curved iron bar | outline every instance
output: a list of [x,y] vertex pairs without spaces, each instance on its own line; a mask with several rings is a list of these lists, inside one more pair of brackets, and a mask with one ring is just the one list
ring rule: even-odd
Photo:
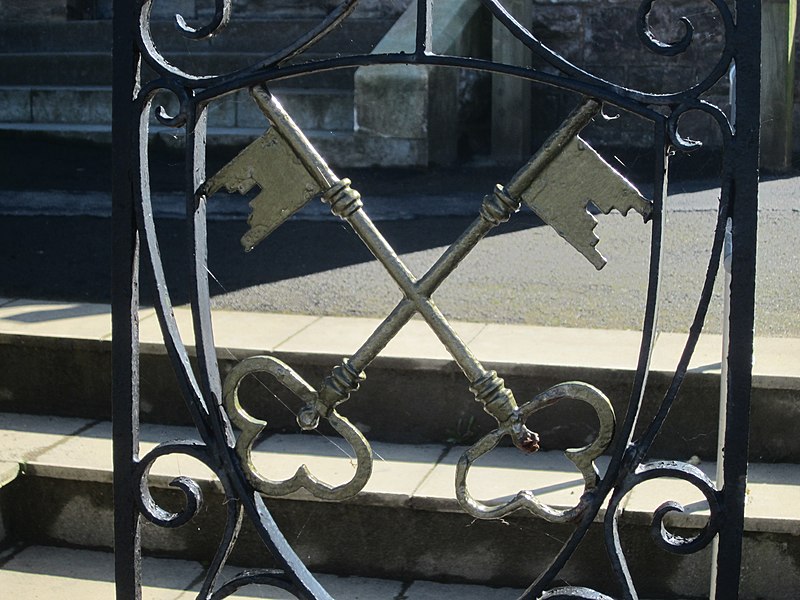
[[[294,552],[278,528],[260,497],[249,488],[233,454],[232,433],[219,404],[208,402],[202,388],[211,389],[208,365],[200,370],[204,385],[199,384],[191,366],[175,320],[158,243],[150,194],[149,169],[134,170],[133,178],[139,193],[139,200],[136,204],[136,219],[140,237],[144,240],[143,249],[154,285],[156,310],[165,344],[187,407],[204,444],[202,453],[195,444],[185,447],[186,451],[206,463],[222,480],[228,498],[237,499],[254,523],[262,524],[257,529],[262,540],[294,583],[296,593],[303,599],[330,600],[330,597],[316,581]],[[172,483],[187,495],[187,508],[174,516],[148,500],[149,491],[145,490],[143,497],[137,500],[141,513],[154,523],[163,526],[174,527],[189,521],[199,508],[202,496],[196,483],[187,478],[178,478]],[[154,85],[143,89],[136,102],[140,116],[139,129],[142,139],[139,145],[138,164],[146,167],[148,163],[147,136],[149,115],[154,96],[161,87]],[[191,229],[191,236],[202,242],[203,247],[197,267],[205,269],[205,232],[204,218],[191,220],[201,227]],[[235,536],[227,532],[214,560],[221,567],[235,540]],[[196,335],[199,341],[207,340],[211,322],[201,318]],[[195,105],[188,101],[187,124]],[[194,167],[194,150],[189,161],[190,172]],[[167,451],[165,448],[152,456],[153,460]],[[225,484],[224,472],[230,475],[230,483]],[[145,469],[148,463],[141,467],[137,464],[135,469]]]
[[548,591],[539,597],[539,600],[572,600],[576,599],[583,600],[614,600],[608,596],[585,587],[560,587]]
[[[214,0],[215,4],[215,12],[210,22],[206,25],[199,28],[195,28],[188,25],[183,16],[179,14],[175,14],[176,24],[180,32],[189,39],[198,40],[206,39],[220,32],[229,22],[231,14],[232,0]],[[147,7],[148,13],[150,9]]]
[[212,592],[238,537],[243,521],[244,511],[241,504],[232,492],[226,477],[223,484],[226,495],[226,526],[223,534],[223,538],[218,546],[213,559],[207,570],[205,578],[198,597],[204,600],[213,596]]
[[684,34],[682,38],[675,42],[662,42],[655,36],[649,26],[648,17],[655,0],[643,0],[637,12],[637,33],[644,46],[648,48],[651,52],[664,56],[676,56],[686,51],[691,44],[694,32],[694,27],[691,22],[686,16],[680,19],[684,26]]
[[292,593],[304,600],[333,600],[310,572],[307,567],[296,554],[286,539],[267,508],[261,495],[250,488],[241,473],[234,481],[237,487],[237,491],[251,520],[257,525],[256,530],[260,538],[272,555],[283,567],[288,579],[293,583]]
[[[143,55],[150,66],[163,76],[177,79],[187,88],[215,89],[214,96],[277,79],[276,71],[286,61],[304,52],[325,36],[344,20],[356,7],[358,0],[348,0],[338,5],[316,26],[292,44],[254,64],[223,75],[192,75],[174,66],[158,51],[149,27],[151,6],[154,0],[146,0],[140,9],[139,42]],[[646,105],[675,105],[697,97],[709,89],[727,72],[733,56],[732,33],[735,27],[733,15],[724,0],[710,0],[721,16],[725,42],[718,61],[703,80],[679,92],[663,94],[650,93],[625,87],[603,79],[577,67],[549,48],[513,17],[498,0],[480,0],[494,16],[522,43],[569,79],[607,92],[602,99],[610,92],[619,98]],[[310,61],[287,71],[287,76],[322,71],[332,68],[354,67],[375,64],[442,64],[434,59],[446,57],[430,51],[430,44],[419,43],[430,35],[428,11],[421,11],[426,20],[417,23],[417,49],[413,54],[357,55],[332,60]],[[660,55],[671,56],[684,52],[691,44],[691,32],[687,28],[687,34],[681,42],[673,44],[657,41],[648,28],[647,16],[655,0],[643,0],[637,14],[638,24],[637,33],[648,49]],[[221,16],[218,8],[213,24],[198,30],[197,39],[210,36],[223,27],[228,19]],[[470,67],[468,57],[449,57],[457,62],[452,66],[486,69],[479,67]],[[536,69],[519,67],[519,73],[536,73]],[[580,93],[592,95],[585,87]],[[487,61],[487,66],[495,64]]]
[[195,441],[177,441],[160,444],[146,455],[135,467],[134,476],[139,482],[140,495],[136,499],[143,516],[153,523],[161,527],[174,528],[182,526],[196,516],[203,503],[202,493],[197,483],[189,477],[181,476],[173,479],[169,485],[182,491],[186,499],[186,506],[180,511],[174,514],[162,508],[154,501],[147,482],[151,468],[157,459],[167,455],[176,454],[185,454],[200,461],[216,472],[217,468],[209,454],[207,446]]
[[159,81],[156,85],[152,82],[146,86],[141,95],[143,97],[149,97],[151,92],[168,92],[174,95],[179,101],[178,113],[172,115],[168,114],[166,108],[160,103],[155,112],[156,119],[161,125],[171,128],[178,128],[182,127],[186,124],[191,104],[191,97],[184,87],[178,85],[173,81],[167,79]]
[[689,482],[702,492],[706,499],[711,514],[707,523],[697,535],[691,538],[682,538],[669,532],[662,521],[668,512],[683,512],[683,507],[676,502],[669,501],[664,503],[656,509],[651,526],[651,533],[657,546],[666,551],[677,554],[689,554],[697,552],[707,546],[718,532],[723,517],[721,493],[716,490],[713,483],[698,469],[690,464],[671,461],[665,461],[638,465],[634,471],[627,474],[624,479],[617,487],[609,503],[605,520],[606,538],[607,544],[613,546],[613,552],[608,552],[613,568],[623,586],[623,600],[636,600],[635,586],[627,564],[619,535],[618,523],[620,514],[619,505],[622,500],[635,486],[647,481],[662,477],[670,477]]
[[729,211],[729,202],[730,182],[725,181],[723,185],[714,236],[705,279],[695,315],[689,331],[688,337],[669,387],[656,413],[642,437],[634,443],[635,452],[629,457],[632,464],[638,464],[646,455],[664,423],[684,381],[687,370],[700,336],[707,315],[720,262],[724,243],[725,229]]
[[249,73],[265,70],[274,65],[279,65],[304,52],[328,34],[353,12],[359,0],[348,0],[336,6],[316,27],[315,27],[287,47],[273,54],[261,62],[246,69],[245,73]]
[[295,595],[294,589],[290,580],[288,580],[284,574],[278,571],[262,570],[247,570],[238,574],[207,598],[210,600],[222,600],[230,596],[242,588],[252,584],[267,585],[276,587]]
[[147,136],[150,108],[157,89],[153,88],[141,95],[137,102],[140,118],[140,134],[142,138],[139,145],[138,164],[145,168],[133,170],[133,175],[135,186],[139,193],[139,201],[135,205],[137,225],[140,236],[144,241],[143,250],[155,292],[154,303],[167,352],[178,380],[178,384],[194,422],[203,441],[210,444],[213,440],[213,431],[209,422],[209,410],[194,374],[175,319],[160,253],[153,215],[149,181],[149,165]]
[[686,101],[674,108],[670,114],[668,120],[667,127],[670,139],[676,148],[688,151],[696,148],[702,145],[702,142],[693,140],[685,139],[679,134],[679,121],[682,116],[690,111],[697,111],[704,112],[716,120],[723,138],[723,143],[724,147],[728,148],[732,139],[733,131],[733,125],[725,113],[718,107],[704,100],[695,99],[694,101]]
[[214,446],[224,462],[227,455],[222,454],[222,448],[232,448],[235,442],[232,429],[221,409],[222,401],[222,386],[211,320],[210,291],[208,283],[206,209],[205,198],[196,198],[193,191],[205,177],[205,141],[206,109],[191,105],[187,116],[185,149],[186,177],[192,184],[185,192],[188,245],[191,263],[187,265],[191,283],[190,293],[192,318],[200,379],[200,389],[209,407],[209,418],[214,436]]
[[[133,475],[139,482],[140,495],[136,499],[141,514],[155,525],[168,528],[177,528],[189,522],[200,510],[203,500],[199,485],[191,478],[183,476],[173,479],[169,485],[182,491],[187,502],[181,511],[173,513],[161,508],[154,500],[147,484],[149,473],[156,460],[167,455],[184,454],[200,461],[215,473],[223,488],[227,513],[226,525],[221,542],[209,567],[198,597],[204,600],[211,598],[225,598],[248,583],[269,583],[265,581],[243,580],[238,576],[226,582],[216,592],[212,591],[233,548],[241,528],[244,511],[250,508],[257,514],[267,515],[259,520],[271,530],[268,546],[275,546],[275,559],[283,559],[289,573],[277,571],[269,572],[273,578],[280,577],[283,583],[279,586],[303,599],[331,600],[299,561],[269,515],[259,496],[256,503],[247,503],[247,496],[241,497],[241,490],[236,489],[236,477],[230,478],[230,472],[217,462],[208,445],[195,441],[176,441],[159,444],[136,464]],[[299,585],[297,579],[304,577],[304,581]]]
[[211,324],[210,298],[208,282],[206,225],[205,218],[205,197],[195,197],[194,191],[205,178],[205,109],[190,113],[190,119],[187,123],[186,162],[187,177],[194,182],[186,192],[188,231],[192,263],[190,270],[192,312],[202,391],[207,398],[214,437],[211,451],[217,455],[224,471],[232,478],[232,498],[238,498],[254,523],[262,525],[256,528],[260,537],[287,574],[293,593],[312,600],[326,600],[330,598],[299,558],[274,522],[260,495],[249,485],[236,455],[234,433],[223,406],[222,386]]
[[395,53],[346,56],[317,60],[296,64],[282,65],[267,72],[248,75],[238,80],[220,82],[202,89],[193,89],[193,99],[200,104],[208,103],[244,88],[325,72],[369,66],[398,65],[410,65],[458,68],[495,74],[507,75],[561,89],[606,102],[651,121],[658,121],[664,116],[648,105],[618,94],[615,90],[592,83],[577,81],[564,76],[513,65],[498,63],[483,59],[444,55],[424,55],[420,56],[399,52]]
[[[150,28],[150,13],[154,0],[145,0],[141,7],[138,35],[139,44],[146,61],[155,71],[163,76],[177,79],[188,88],[205,86],[223,80],[239,80],[255,73],[266,71],[304,52],[328,34],[353,12],[359,0],[347,0],[338,5],[318,24],[288,46],[268,56],[259,62],[225,75],[193,75],[171,64],[167,58],[159,52]],[[215,0],[217,6],[214,18],[210,24],[197,30],[189,27],[181,15],[176,15],[179,30],[187,37],[198,40],[207,38],[219,32],[230,20],[230,0]],[[220,1],[225,4],[220,7]]]
[[[619,95],[642,103],[664,105],[674,104],[699,95],[711,88],[726,73],[733,55],[732,39],[735,26],[733,16],[724,0],[710,0],[720,13],[725,31],[725,45],[718,61],[709,74],[701,81],[680,92],[664,94],[652,94],[624,87],[596,76],[572,64],[545,45],[513,17],[498,0],[481,0],[494,17],[503,24],[510,33],[538,56],[567,76],[577,80],[612,89]],[[644,18],[640,17],[638,35],[654,39],[647,28],[646,17],[654,0],[642,0],[646,9],[640,8],[639,15],[644,10]],[[676,47],[671,45],[657,46],[668,50],[658,49],[657,54],[666,54],[675,50],[676,55],[688,49],[688,44],[682,49],[682,43]],[[654,51],[654,43],[646,43],[647,48]]]

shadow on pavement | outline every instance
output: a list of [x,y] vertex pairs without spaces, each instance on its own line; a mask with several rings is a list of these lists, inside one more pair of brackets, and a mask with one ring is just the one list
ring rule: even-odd
[[[22,297],[108,303],[111,298],[112,239],[110,219],[90,217],[39,217],[5,217],[0,220],[0,253],[4,258],[0,263],[0,297]],[[284,224],[250,253],[243,252],[239,239],[248,227],[243,221],[211,221],[208,228],[210,284],[212,296],[271,282],[292,278],[374,260],[371,254],[346,224],[335,221],[291,221]],[[470,217],[451,217],[379,222],[378,227],[397,253],[401,254],[450,245],[474,219]],[[189,301],[190,263],[184,222],[176,219],[163,219],[157,225],[160,247],[173,303],[182,304]],[[494,236],[542,224],[533,214],[526,210],[495,230]],[[150,304],[152,296],[151,278],[144,273],[142,283],[142,304]]]

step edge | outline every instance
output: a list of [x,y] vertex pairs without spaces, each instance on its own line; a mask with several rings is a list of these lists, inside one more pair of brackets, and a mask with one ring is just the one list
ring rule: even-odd
[[[441,462],[445,456],[439,455],[440,459],[430,463],[418,485],[407,494],[384,490],[366,491],[344,502],[358,505],[403,508],[433,512],[464,513],[455,498],[424,494],[431,477],[448,477],[444,485],[449,486],[449,473],[454,464]],[[59,464],[42,453],[28,460],[19,460],[19,472],[28,477],[106,484],[113,483],[113,470],[110,465],[87,466],[71,464]],[[751,479],[748,483],[748,497],[746,506],[753,506],[757,499],[768,498],[771,504],[779,497],[792,493],[795,486],[787,485],[787,481],[800,480],[800,464],[778,466],[761,463],[750,463]],[[657,489],[649,492],[634,487],[621,508],[620,522],[650,527],[654,508],[665,500],[670,491]],[[745,531],[800,535],[800,502],[787,502],[798,511],[797,517],[775,514],[761,506],[759,515],[745,514]],[[110,423],[104,421],[62,437],[70,445],[59,444],[59,455],[76,451],[76,447],[90,445],[90,455],[99,456],[97,444],[111,446]],[[500,467],[500,471],[524,474],[526,479],[537,479],[536,473],[541,473],[540,479],[559,473],[571,479],[579,475],[561,468],[554,468],[548,459],[560,456],[561,451],[551,451],[543,454],[548,467],[519,469],[511,465]],[[702,510],[694,512],[673,514],[673,526],[693,529],[702,528],[707,520],[707,511]],[[152,488],[167,488],[176,475],[152,472],[148,480]],[[311,502],[324,502],[303,489],[287,495],[266,497]],[[218,492],[222,492],[221,483],[212,475],[192,473],[190,477],[199,483],[209,485]],[[184,438],[196,437],[191,427],[171,427],[167,430]],[[276,456],[297,456],[291,443],[286,451],[280,453],[273,445],[268,454],[277,462]],[[647,509],[637,508],[629,501],[636,492],[653,495],[653,499],[637,497],[637,506],[647,505]],[[702,463],[703,472],[714,473],[716,465],[711,461]],[[404,461],[383,463],[385,469],[398,469]],[[468,447],[451,447],[449,454],[458,455]],[[25,422],[46,421],[53,421],[48,417],[35,417]],[[280,435],[282,439],[296,441],[300,435]],[[515,457],[514,448],[500,449],[508,456]],[[603,507],[595,520],[599,522],[606,518]],[[517,512],[538,521],[540,518],[523,511]],[[404,444],[384,444],[384,449],[389,446],[401,448]],[[483,467],[483,474],[488,473],[495,467]],[[147,428],[152,433],[164,430],[156,428]],[[12,461],[2,461],[0,465],[7,465]],[[555,508],[570,508],[557,504]],[[261,451],[255,450],[256,458]]]
[[[501,371],[506,375],[513,375],[557,373],[567,370],[625,376],[635,373],[635,366],[618,366],[560,361],[535,361],[521,357],[513,361],[481,354],[481,361],[486,367]],[[91,345],[100,342],[107,344],[110,352],[111,333],[110,328],[106,331],[96,330],[82,335],[50,333],[31,333],[20,331],[3,331],[0,327],[0,345],[11,345],[22,343],[48,348],[77,350],[83,345]],[[241,360],[249,356],[268,354],[277,354],[299,360],[307,359],[317,362],[327,360],[337,361],[351,353],[347,347],[339,351],[330,349],[285,347],[281,343],[270,347],[230,343],[217,346],[217,358]],[[396,351],[378,356],[373,363],[374,367],[389,368],[393,367],[426,371],[439,371],[454,364],[452,357],[438,356],[440,348],[431,348],[431,355],[407,354]],[[753,389],[800,390],[800,373],[794,374],[760,372],[754,367],[752,382]],[[687,370],[686,377],[700,381],[714,382],[720,379],[719,372],[701,367]],[[140,350],[142,354],[159,356],[167,354],[163,342],[142,340]],[[649,373],[659,376],[671,376],[675,372],[668,368],[653,367]],[[196,347],[191,343],[187,343],[186,348],[189,356],[196,356]],[[302,315],[275,315],[281,317],[294,317]],[[331,319],[348,319],[348,317],[327,317]],[[531,331],[535,331],[538,326],[529,326]],[[462,322],[452,321],[456,327]],[[761,338],[781,340],[789,338]],[[768,362],[762,357],[758,363]]]

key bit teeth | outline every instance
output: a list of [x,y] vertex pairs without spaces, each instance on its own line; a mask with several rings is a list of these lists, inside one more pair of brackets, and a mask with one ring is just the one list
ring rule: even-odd
[[590,203],[605,215],[615,210],[626,216],[632,208],[647,221],[652,211],[652,206],[635,187],[617,172],[596,153],[587,142],[576,136],[557,155],[522,194],[523,201],[541,218],[588,260],[598,270],[602,269],[608,261],[595,249],[600,239],[594,232],[598,222],[588,209]]

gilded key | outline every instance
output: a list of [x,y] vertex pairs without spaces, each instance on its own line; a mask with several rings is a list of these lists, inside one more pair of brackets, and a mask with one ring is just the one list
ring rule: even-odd
[[598,222],[587,209],[590,202],[606,215],[615,209],[625,216],[632,209],[639,213],[646,222],[652,210],[652,206],[633,185],[608,164],[587,142],[575,135],[560,150],[521,194],[521,199],[544,221],[593,264],[597,270],[602,269],[607,261],[595,248],[600,239],[593,233]]
[[250,202],[251,212],[248,218],[249,229],[240,240],[244,248],[248,252],[312,199],[323,191],[295,151],[281,134],[278,128],[273,125],[259,138],[248,146],[204,184],[204,192],[209,196],[223,188],[230,192],[248,193],[255,185],[260,188],[259,194]]

